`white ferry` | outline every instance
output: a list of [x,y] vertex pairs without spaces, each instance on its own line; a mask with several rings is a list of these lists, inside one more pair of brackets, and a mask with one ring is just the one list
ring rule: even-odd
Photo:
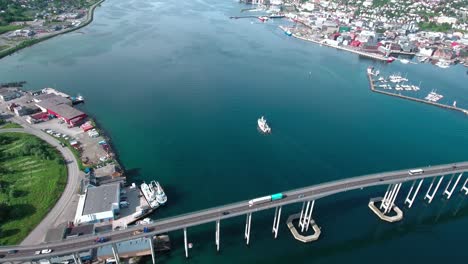
[[142,192],[151,208],[155,208],[159,207],[159,203],[157,202],[156,189],[151,186],[151,184],[149,185],[145,183],[142,183],[140,187]]
[[271,133],[271,129],[268,125],[266,121],[262,115],[261,118],[258,119],[258,126],[260,130],[264,133]]
[[163,189],[159,183],[160,182],[154,181],[151,182],[151,187],[155,190],[156,194],[156,201],[159,203],[157,204],[164,205],[167,201],[167,197]]

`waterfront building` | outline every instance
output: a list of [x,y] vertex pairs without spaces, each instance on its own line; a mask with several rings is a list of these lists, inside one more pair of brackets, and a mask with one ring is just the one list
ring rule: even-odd
[[120,191],[120,183],[115,183],[96,187],[88,186],[84,195],[81,195],[79,200],[74,223],[76,225],[88,223],[106,223],[111,222],[115,219],[115,215],[119,213]]

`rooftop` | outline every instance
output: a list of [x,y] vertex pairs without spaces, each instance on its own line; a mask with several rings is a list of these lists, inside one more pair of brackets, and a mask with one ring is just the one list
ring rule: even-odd
[[119,204],[120,184],[116,183],[117,184],[112,184],[96,187],[92,187],[87,189],[86,197],[82,215],[94,214],[107,211],[112,211],[112,204]]

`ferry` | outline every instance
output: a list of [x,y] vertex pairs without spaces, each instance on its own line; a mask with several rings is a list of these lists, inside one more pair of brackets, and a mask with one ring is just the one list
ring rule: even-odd
[[159,203],[157,202],[156,189],[150,183],[149,185],[144,182],[144,183],[140,185],[140,188],[143,194],[151,208],[154,208],[152,209],[159,207]]
[[271,133],[271,129],[268,125],[266,121],[262,115],[261,118],[258,119],[258,126],[260,130],[264,133]]
[[154,181],[153,181],[150,183],[152,188],[156,191],[156,201],[157,201],[159,205],[164,205],[167,201],[167,197],[163,189],[159,183],[160,182]]

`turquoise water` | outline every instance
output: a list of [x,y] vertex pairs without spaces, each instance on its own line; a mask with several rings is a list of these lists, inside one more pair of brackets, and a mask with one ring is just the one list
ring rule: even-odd
[[[287,37],[277,26],[280,22],[259,23],[256,19],[229,20],[244,7],[234,1],[226,2],[212,0],[194,1],[107,0],[96,12],[94,23],[78,32],[58,37],[0,60],[0,81],[26,80],[30,89],[52,86],[73,94],[80,93],[88,100],[82,108],[96,118],[110,136],[124,166],[132,172],[131,181],[158,179],[164,186],[169,198],[168,206],[155,213],[155,219],[299,187],[368,173],[466,160],[468,156],[468,118],[462,114],[369,92],[365,69],[372,64],[385,73],[402,72],[417,84],[421,81],[423,89],[417,96],[424,97],[432,88],[445,95],[445,104],[457,99],[459,106],[468,107],[467,69],[459,66],[444,70],[430,65],[380,64],[354,55]],[[317,201],[313,216],[322,229],[322,236],[318,242],[306,245],[293,240],[283,220],[278,240],[271,237],[272,211],[255,214],[253,218],[251,245],[246,248],[243,238],[243,217],[221,223],[221,253],[215,253],[214,224],[189,229],[189,240],[194,243],[189,263],[301,263],[381,262],[417,260],[435,264],[446,258],[463,263],[466,259],[468,208],[464,196],[457,194],[448,202],[438,196],[429,206],[419,200],[401,223],[383,224],[367,207],[368,198],[384,194],[384,187],[342,194]],[[181,236],[180,232],[171,234],[174,251],[160,258],[161,263],[185,263]],[[256,129],[256,118],[265,115],[274,131],[270,136],[260,135]],[[284,208],[283,215],[300,211],[298,205]],[[397,203],[401,205],[408,186],[404,186]]]

